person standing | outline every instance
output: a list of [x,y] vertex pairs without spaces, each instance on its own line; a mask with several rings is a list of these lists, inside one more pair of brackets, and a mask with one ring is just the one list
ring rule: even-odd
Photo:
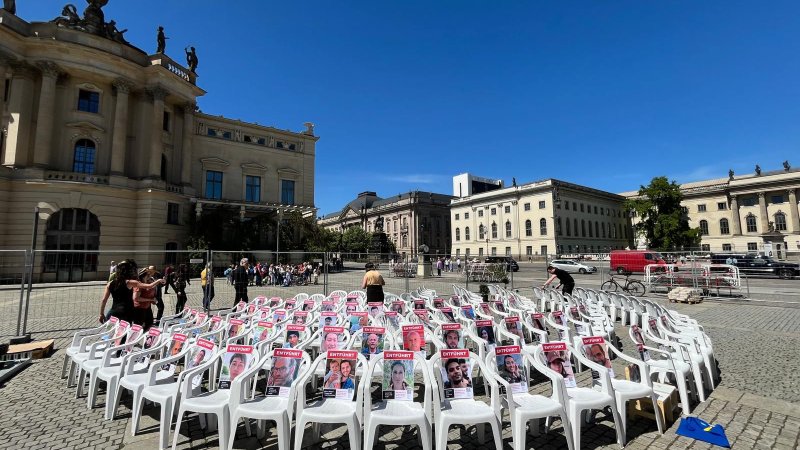
[[[161,318],[163,317],[164,305],[162,291],[163,283],[156,286],[155,298],[155,302],[157,310],[154,324],[155,323],[160,323]],[[148,278],[149,276],[148,282],[150,282],[163,279],[163,275],[156,270],[156,267],[151,265],[147,268]]]
[[210,263],[206,265],[203,271],[201,271],[201,285],[203,292],[203,304],[204,310],[208,313],[210,310],[210,304],[213,299],[215,295],[214,288],[214,280],[213,269]]
[[[104,323],[111,316],[117,317],[118,319],[133,323],[136,318],[134,310],[133,297],[133,288],[143,288],[147,289],[152,288],[159,284],[163,284],[162,279],[149,284],[141,283],[138,279],[138,271],[137,264],[132,260],[121,261],[117,266],[117,270],[111,280],[106,285],[100,306],[99,322]],[[108,313],[104,312],[109,297],[112,297],[112,306]]]
[[366,290],[367,298],[367,302],[384,302],[384,297],[383,286],[385,282],[382,276],[374,267],[373,263],[370,262],[365,265],[366,272],[362,280],[361,288]]
[[188,271],[185,265],[181,264],[178,269],[177,272],[173,273],[171,285],[176,295],[176,310],[175,314],[181,313],[187,301],[186,287],[190,284],[190,281]]
[[163,273],[166,284],[164,290],[164,295],[168,294],[169,291],[169,287],[171,283],[174,270],[173,266],[171,264],[166,266]]
[[249,282],[248,275],[248,270],[249,262],[248,258],[242,258],[238,267],[235,268],[231,274],[231,279],[235,292],[235,297],[233,303],[234,308],[240,301],[249,302],[247,290]]
[[574,280],[569,273],[561,269],[557,268],[553,266],[548,266],[547,271],[550,275],[548,279],[542,286],[544,289],[558,277],[560,285],[555,288],[562,287],[562,293],[567,294],[571,294],[574,288],[575,284]]
[[441,277],[441,274],[443,266],[443,260],[440,256],[437,260],[436,264],[437,272],[437,276]]

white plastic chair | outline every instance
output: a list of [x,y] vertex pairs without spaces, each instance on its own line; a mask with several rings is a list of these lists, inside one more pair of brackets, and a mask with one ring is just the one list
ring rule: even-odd
[[414,355],[414,370],[422,373],[425,386],[424,400],[422,404],[413,401],[391,400],[386,400],[377,405],[373,405],[370,391],[372,377],[377,373],[382,384],[382,372],[375,371],[384,361],[384,354],[374,355],[370,360],[366,375],[362,382],[363,396],[365,403],[364,422],[365,438],[363,450],[372,450],[378,428],[381,425],[401,426],[406,425],[416,425],[419,430],[419,437],[423,450],[431,450],[432,399],[431,376],[426,360],[419,355]]
[[[326,423],[345,423],[348,429],[348,435],[351,449],[361,448],[361,426],[363,415],[363,393],[356,376],[356,400],[350,400],[327,398],[323,398],[310,405],[306,405],[306,386],[310,381],[318,366],[325,363],[327,353],[322,353],[314,360],[309,371],[297,383],[298,390],[297,413],[295,428],[295,450],[301,450],[306,424],[311,423],[317,424]],[[366,365],[366,359],[359,353],[357,365]],[[315,427],[314,439],[319,437],[318,427]]]
[[[489,423],[492,429],[496,449],[503,449],[501,436],[502,428],[499,418],[492,407],[483,402],[473,399],[446,399],[443,387],[438,376],[441,364],[441,353],[437,353],[429,362],[434,381],[440,403],[440,409],[434,408],[436,424],[435,431],[437,449],[447,449],[449,429],[454,424],[477,424],[478,438],[481,443],[485,443],[484,424]],[[483,374],[487,373],[484,362],[476,355],[470,351],[469,362],[473,367],[477,364]],[[483,377],[495,389],[497,385],[493,377]]]

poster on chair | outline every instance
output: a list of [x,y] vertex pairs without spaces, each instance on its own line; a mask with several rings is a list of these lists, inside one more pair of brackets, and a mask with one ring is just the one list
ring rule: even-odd
[[334,326],[326,326],[322,328],[322,332],[320,336],[321,341],[320,344],[320,351],[341,350],[345,342],[343,342],[344,336],[344,327]]
[[464,337],[461,324],[459,323],[447,323],[441,325],[442,340],[443,340],[447,349],[464,349],[465,347]]
[[[215,344],[211,341],[204,339],[198,339],[194,346],[189,353],[186,365],[186,369],[190,369],[199,365],[207,361],[213,357],[215,348]],[[202,375],[197,375],[192,380],[192,387],[195,388],[199,387],[202,381]]]
[[414,352],[408,351],[385,351],[384,356],[382,395],[383,400],[396,400],[409,401],[413,400],[414,380]]
[[366,326],[362,330],[362,341],[361,354],[365,356],[369,360],[371,355],[383,353],[384,345],[385,328],[379,327]]
[[383,302],[368,302],[367,307],[368,307],[369,317],[377,319],[383,315]]
[[232,382],[248,368],[254,357],[254,350],[253,346],[245,345],[237,345],[229,344],[223,357],[223,361],[219,379],[219,389],[229,389]]
[[[568,327],[567,322],[564,316],[562,311],[553,311],[552,314],[553,322],[561,327]],[[560,340],[568,340],[568,335],[567,330],[559,328],[556,330]]]
[[446,321],[451,322],[455,322],[455,319],[453,311],[451,307],[443,307],[439,309],[439,310]]
[[326,369],[323,381],[323,398],[330,398],[350,400],[353,398],[353,394],[355,387],[355,377],[357,358],[357,351],[353,350],[334,350],[326,352]]
[[288,349],[280,348],[274,350],[270,373],[267,381],[266,396],[289,397],[291,385],[297,377],[302,360],[303,350],[297,349]]
[[472,374],[472,368],[470,362],[470,352],[466,349],[450,350],[444,349],[440,351],[441,359],[441,380],[444,391],[444,397],[450,399],[469,399],[473,398]]
[[244,331],[244,321],[240,319],[230,319],[229,324],[227,337],[230,338],[237,336]]
[[152,348],[158,343],[160,339],[160,335],[162,334],[162,330],[157,328],[153,327],[148,330],[145,340],[143,348],[148,349]]
[[332,311],[324,311],[320,313],[319,322],[318,326],[321,328],[325,326],[336,326],[338,321],[338,316],[336,312]]
[[273,323],[266,321],[260,321],[252,328],[251,335],[251,344],[256,345],[260,343],[268,340],[273,328]]
[[504,318],[504,323],[507,331],[514,336],[518,337],[520,343],[525,343],[524,335],[521,322],[519,316],[509,316]]
[[114,346],[119,346],[122,342],[122,341],[130,326],[129,322],[123,320],[120,321],[114,334],[112,338],[114,341]]
[[[607,343],[602,336],[582,337],[582,349],[585,356],[590,360],[608,369],[610,378],[614,378],[614,373],[608,353]],[[596,380],[600,378],[598,372],[592,369],[592,378]]]
[[283,348],[297,348],[301,335],[305,334],[306,328],[304,325],[297,325],[291,324],[286,326],[286,335],[285,333]]
[[401,328],[402,341],[404,350],[414,352],[419,354],[425,359],[427,356],[424,337],[424,325],[403,325]]
[[512,393],[526,393],[528,389],[527,384],[527,380],[522,359],[521,350],[521,346],[517,345],[512,345],[508,346],[498,346],[495,351],[496,357],[497,372],[504,380],[508,382]]
[[308,319],[308,311],[294,311],[291,322],[292,324],[301,325],[305,325]]
[[[186,342],[188,337],[186,334],[177,333],[172,336],[172,340],[170,344],[169,356],[174,356],[178,355],[181,351]],[[164,365],[159,368],[168,375],[174,374],[176,370],[176,365],[174,362],[169,364]]]
[[566,342],[553,342],[540,344],[549,368],[557,373],[561,374],[564,380],[566,388],[572,388],[577,387],[577,385],[571,363],[570,354]]
[[635,324],[631,326],[631,333],[633,336],[636,343],[640,358],[644,361],[649,361],[651,358],[648,350],[645,349],[645,342],[640,327]]
[[349,330],[351,334],[359,330],[368,325],[369,321],[368,313],[365,311],[355,311],[350,313],[349,322]]
[[391,307],[391,311],[401,315],[405,313],[405,302],[401,300],[396,300],[392,302]]
[[489,353],[495,347],[496,343],[496,337],[494,331],[493,324],[493,320],[479,320],[475,321],[477,335],[486,342],[487,350]]

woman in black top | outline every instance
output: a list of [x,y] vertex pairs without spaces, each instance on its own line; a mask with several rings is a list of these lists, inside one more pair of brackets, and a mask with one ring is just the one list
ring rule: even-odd
[[185,265],[181,264],[175,274],[171,284],[176,295],[176,314],[181,313],[187,301],[187,295],[185,291],[188,284],[190,284],[188,271]]
[[[133,296],[133,289],[138,288],[149,289],[164,283],[162,279],[149,284],[141,283],[138,279],[137,266],[134,260],[127,260],[121,262],[117,265],[117,269],[106,286],[101,302],[99,320],[101,324],[106,321],[108,317],[113,316],[131,323],[137,318],[134,313]],[[105,306],[110,295],[112,298],[112,306],[107,315],[105,312]]]

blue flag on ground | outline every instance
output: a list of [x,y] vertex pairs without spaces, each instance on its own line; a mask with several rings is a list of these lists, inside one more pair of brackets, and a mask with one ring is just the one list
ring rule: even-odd
[[710,443],[719,446],[730,448],[730,444],[725,434],[724,428],[720,425],[711,425],[704,421],[696,417],[683,417],[676,433],[676,434]]

